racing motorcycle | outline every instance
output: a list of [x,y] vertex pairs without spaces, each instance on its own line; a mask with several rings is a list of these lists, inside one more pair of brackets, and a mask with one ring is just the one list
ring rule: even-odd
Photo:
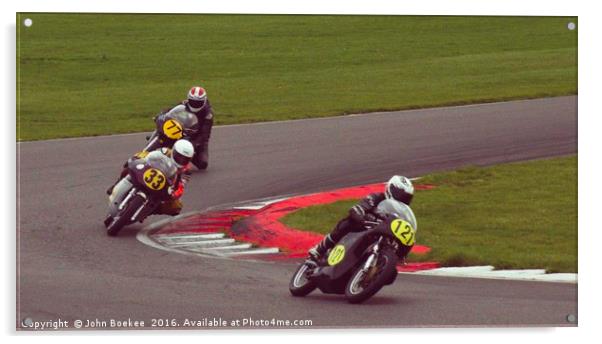
[[308,258],[296,270],[289,284],[289,289],[292,295],[301,297],[307,295],[317,288],[324,293],[335,294],[344,294],[349,303],[360,303],[368,299],[379,291],[382,287],[393,283],[398,275],[396,266],[400,249],[410,250],[415,241],[416,228],[416,221],[413,213],[407,205],[393,200],[384,200],[378,206],[375,212],[377,219],[367,230],[360,232],[350,232],[345,236],[318,262]]
[[154,211],[161,202],[168,200],[177,174],[177,167],[170,158],[159,151],[153,151],[148,154],[145,159],[130,159],[127,163],[128,174],[119,181],[113,188],[112,193],[109,197],[109,207],[108,214],[104,222],[108,235],[115,236],[124,227],[137,221],[141,222]]
[[148,143],[142,151],[150,152],[163,147],[171,148],[176,141],[183,138],[188,139],[196,135],[199,130],[199,125],[198,118],[193,114],[186,111],[185,105],[178,105],[165,114],[158,115],[155,120],[156,129],[147,138]]

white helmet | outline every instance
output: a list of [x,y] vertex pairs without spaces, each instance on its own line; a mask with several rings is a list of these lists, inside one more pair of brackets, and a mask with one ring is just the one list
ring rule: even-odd
[[187,97],[188,101],[187,105],[192,112],[198,112],[205,104],[207,99],[207,95],[205,89],[199,86],[193,86],[189,91]]
[[414,188],[411,181],[407,177],[395,175],[387,182],[385,189],[385,195],[387,199],[393,199],[404,203],[408,205],[411,203],[413,196],[414,192]]
[[172,158],[176,165],[181,168],[187,165],[190,161],[194,155],[194,147],[190,141],[183,139],[179,139],[181,140],[176,141],[173,147],[172,154]]

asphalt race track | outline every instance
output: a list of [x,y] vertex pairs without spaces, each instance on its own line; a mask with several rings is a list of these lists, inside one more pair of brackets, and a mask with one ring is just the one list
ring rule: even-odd
[[[227,321],[246,318],[294,320],[311,319],[314,327],[353,326],[357,327],[459,325],[574,325],[566,321],[567,314],[577,314],[577,284],[400,275],[396,282],[362,305],[349,305],[342,297],[315,292],[305,298],[292,298],[288,291],[288,283],[295,266],[290,262],[257,262],[196,257],[162,251],[142,244],[134,237],[141,226],[126,227],[116,239],[106,235],[102,223],[106,210],[106,189],[116,178],[123,161],[143,146],[145,134],[124,135],[18,143],[18,217],[17,323],[26,318],[35,320],[143,320],[148,327],[153,319],[187,319],[222,318]],[[393,174],[402,174],[413,177],[432,171],[450,169],[469,164],[482,165],[577,153],[577,96],[533,100],[282,122],[215,127],[211,143],[209,171],[195,172],[184,196],[185,212],[227,203],[294,193],[303,193],[381,181]],[[151,217],[145,226],[161,218]]]

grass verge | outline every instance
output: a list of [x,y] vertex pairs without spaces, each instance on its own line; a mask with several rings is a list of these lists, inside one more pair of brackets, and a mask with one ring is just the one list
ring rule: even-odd
[[[468,167],[456,171],[427,175],[419,182],[437,185],[435,189],[417,192],[412,205],[418,221],[417,243],[431,247],[431,252],[426,255],[410,255],[413,261],[439,261],[445,266],[493,265],[498,269],[510,269],[543,268],[550,272],[577,272],[577,156],[499,165],[490,167]],[[320,206],[309,207],[288,215],[281,221],[289,226],[322,233],[328,233],[340,218],[346,216],[348,209],[357,201],[351,200]]]
[[17,26],[17,140],[32,140],[150,130],[152,115],[182,99],[190,86],[199,83],[205,85],[215,108],[217,124],[223,124],[292,119],[384,110],[391,110],[575,94],[577,90],[577,30],[567,30],[567,22],[578,22],[576,17],[486,17],[396,16],[213,15],[63,14],[23,13],[17,15],[17,24],[30,17],[33,21],[32,27]]

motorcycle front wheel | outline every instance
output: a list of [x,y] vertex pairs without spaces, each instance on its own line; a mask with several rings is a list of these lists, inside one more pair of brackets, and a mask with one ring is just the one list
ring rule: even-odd
[[349,280],[345,289],[345,296],[350,303],[360,303],[368,299],[379,291],[385,285],[390,281],[393,275],[397,273],[396,267],[397,257],[394,251],[389,249],[383,249],[378,255],[375,266],[365,271],[363,264],[358,267]]
[[135,195],[128,203],[125,209],[107,225],[107,234],[110,236],[116,236],[121,229],[127,224],[131,223],[131,218],[138,209],[143,205],[144,199],[139,195]]
[[298,267],[289,284],[289,290],[293,296],[302,297],[307,295],[317,288],[316,284],[310,280],[307,279],[307,274],[312,267],[309,262],[305,262]]

